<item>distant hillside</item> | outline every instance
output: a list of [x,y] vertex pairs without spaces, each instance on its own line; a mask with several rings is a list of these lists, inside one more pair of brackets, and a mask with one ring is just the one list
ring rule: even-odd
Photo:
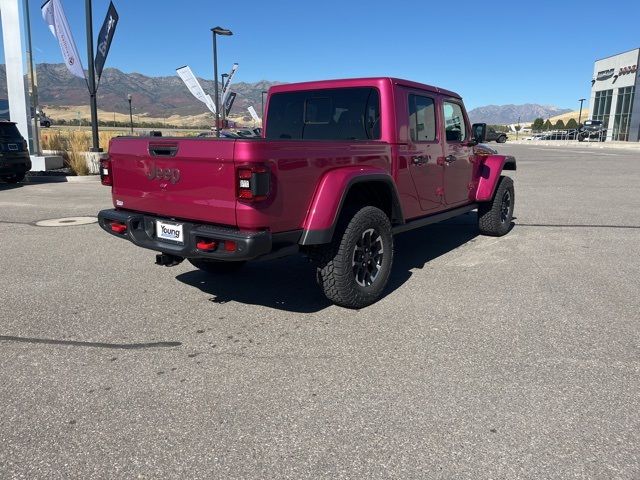
[[481,122],[492,124],[510,124],[518,122],[519,118],[522,123],[529,123],[538,118],[546,119],[572,111],[571,109],[565,109],[553,106],[533,104],[515,105],[492,105],[475,108],[469,112],[470,119],[472,123]]
[[[192,96],[178,75],[166,77],[151,77],[136,73],[126,73],[114,68],[105,68],[98,91],[98,107],[102,110],[121,113],[128,113],[127,94],[133,94],[132,104],[136,112],[143,113],[156,117],[175,115],[186,116],[197,115],[207,112],[206,107]],[[63,64],[38,64],[37,71],[40,105],[67,106],[88,104],[88,93],[84,81],[71,75]],[[247,115],[246,108],[252,104],[260,112],[261,100],[261,92],[271,86],[282,82],[261,81],[256,83],[234,82],[232,90],[238,94],[231,112]],[[5,65],[0,65],[0,97],[6,97],[6,82]],[[213,81],[199,79],[206,92],[214,91]]]

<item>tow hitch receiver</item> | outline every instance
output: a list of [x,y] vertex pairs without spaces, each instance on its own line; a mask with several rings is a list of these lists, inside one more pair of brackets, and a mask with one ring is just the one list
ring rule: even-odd
[[179,265],[185,258],[181,257],[164,253],[156,254],[156,260],[154,264],[169,267]]

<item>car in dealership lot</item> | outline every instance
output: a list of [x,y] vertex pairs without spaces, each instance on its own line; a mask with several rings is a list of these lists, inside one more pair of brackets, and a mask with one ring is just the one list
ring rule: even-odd
[[265,129],[260,138],[178,138],[118,137],[111,140],[108,155],[100,164],[102,183],[111,187],[113,208],[98,212],[99,225],[110,234],[156,252],[156,264],[173,267],[186,259],[202,271],[218,275],[241,268],[247,260],[275,258],[301,251],[315,263],[315,277],[325,296],[335,304],[350,308],[362,308],[380,299],[387,285],[394,258],[394,234],[428,225],[477,210],[479,233],[502,237],[511,230],[515,197],[513,180],[503,172],[516,169],[515,157],[501,155],[481,142],[485,140],[485,126],[471,127],[461,96],[449,90],[397,78],[381,77],[284,84],[272,87],[267,95]]
[[607,130],[605,126],[602,121],[596,120],[587,120],[579,129],[578,139],[581,143],[586,140],[595,140],[603,142],[606,140]]
[[26,174],[32,167],[27,141],[23,138],[18,129],[15,122],[5,121],[0,121],[0,180],[10,183],[17,183],[24,179]]

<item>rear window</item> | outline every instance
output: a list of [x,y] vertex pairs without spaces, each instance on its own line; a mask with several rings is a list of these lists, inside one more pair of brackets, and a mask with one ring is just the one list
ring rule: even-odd
[[0,136],[5,137],[20,139],[22,138],[19,131],[14,123],[4,122],[0,122]]
[[380,138],[380,98],[376,88],[342,88],[273,94],[270,99],[267,120],[266,139],[320,140],[371,140]]

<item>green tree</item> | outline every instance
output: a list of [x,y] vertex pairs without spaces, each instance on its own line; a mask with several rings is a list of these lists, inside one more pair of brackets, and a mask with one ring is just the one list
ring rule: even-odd
[[565,129],[565,125],[563,121],[563,120],[560,119],[555,123],[554,128],[560,130],[561,130]]
[[576,129],[578,128],[578,124],[576,120],[574,118],[570,118],[572,119],[569,119],[566,125],[566,128],[569,129]]
[[546,120],[544,123],[543,129],[547,131],[553,128],[552,124],[551,124],[550,120]]
[[543,129],[544,125],[544,120],[541,118],[536,118],[533,123],[532,128],[533,131],[539,131]]

